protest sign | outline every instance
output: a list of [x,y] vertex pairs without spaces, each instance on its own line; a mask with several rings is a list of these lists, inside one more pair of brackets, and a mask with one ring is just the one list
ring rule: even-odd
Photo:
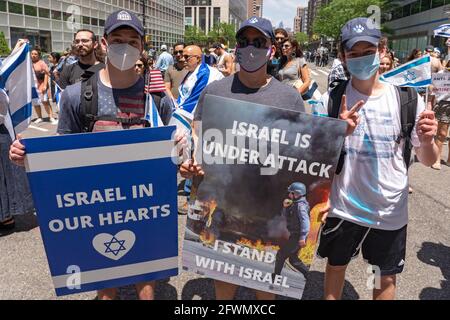
[[183,269],[230,283],[295,298],[301,298],[305,284],[305,279],[314,255],[320,224],[319,210],[326,205],[339,155],[342,147],[347,125],[341,120],[312,116],[307,114],[241,101],[207,95],[205,98],[198,151],[203,152],[195,154],[198,162],[201,158],[205,176],[194,178],[183,249]]
[[433,92],[438,95],[445,95],[450,94],[450,73],[448,72],[446,73],[434,73],[432,76],[432,83],[434,88]]
[[26,168],[36,208],[41,233],[54,285],[57,295],[64,295],[143,282],[178,275],[177,193],[176,166],[171,157],[174,142],[172,136],[175,127],[163,127],[88,134],[78,134],[41,138],[23,139],[27,151]]

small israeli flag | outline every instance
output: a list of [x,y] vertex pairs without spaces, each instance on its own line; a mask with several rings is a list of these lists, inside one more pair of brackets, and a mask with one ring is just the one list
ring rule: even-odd
[[22,132],[27,129],[31,119],[32,113],[32,105],[38,98],[38,94],[35,85],[35,76],[32,67],[29,44],[24,44],[11,53],[11,55],[4,60],[0,72],[0,88],[6,92],[9,98],[9,108],[7,116],[5,119],[5,124],[13,140],[15,139],[15,135]]
[[444,24],[434,29],[434,36],[437,36],[450,38],[450,24]]
[[151,127],[160,127],[164,126],[158,111],[155,103],[150,93],[146,94],[145,115],[145,120],[146,120],[150,123]]
[[401,87],[424,87],[429,85],[432,83],[431,68],[431,59],[429,55],[427,55],[420,58],[413,60],[410,62],[392,70],[384,74],[380,77],[380,81]]
[[60,109],[60,103],[62,92],[63,91],[57,83],[55,81],[55,100],[58,112]]

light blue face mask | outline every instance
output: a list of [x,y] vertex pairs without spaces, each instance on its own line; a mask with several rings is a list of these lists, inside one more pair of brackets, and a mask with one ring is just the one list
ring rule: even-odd
[[378,70],[380,65],[380,58],[378,53],[374,54],[361,57],[348,59],[346,63],[348,71],[355,77],[360,80],[367,80],[371,78]]

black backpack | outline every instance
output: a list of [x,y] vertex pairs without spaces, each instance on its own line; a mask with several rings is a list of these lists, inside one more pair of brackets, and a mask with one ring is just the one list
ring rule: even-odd
[[[400,98],[401,110],[401,131],[396,141],[399,144],[403,138],[405,141],[403,151],[403,156],[407,169],[409,168],[411,159],[412,149],[411,135],[415,124],[418,100],[417,99],[417,93],[414,88],[402,87],[396,87]],[[341,102],[342,97],[345,93],[346,88],[349,80],[341,81],[335,84],[334,88],[330,91],[328,105],[328,116],[334,118],[339,118]],[[346,152],[344,147],[343,147],[336,170],[336,174],[340,174],[344,164]]]
[[82,132],[92,132],[95,122],[100,120],[118,122],[128,126],[139,125],[143,125],[147,127],[151,126],[147,120],[139,118],[123,118],[112,116],[98,116],[98,72],[95,72],[87,70],[82,76],[81,87],[81,102],[80,109],[82,125]]

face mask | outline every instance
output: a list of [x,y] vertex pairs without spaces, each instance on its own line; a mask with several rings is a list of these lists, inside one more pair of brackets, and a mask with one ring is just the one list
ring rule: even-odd
[[237,60],[241,68],[247,72],[252,73],[257,71],[263,67],[269,60],[271,53],[271,48],[256,48],[251,45],[244,48],[237,48],[236,54]]
[[127,70],[134,68],[136,61],[140,58],[140,53],[138,49],[129,45],[130,44],[113,44],[108,46],[107,55],[108,61],[116,68],[122,71]]
[[380,64],[380,59],[378,53],[375,54],[356,58],[347,59],[347,68],[350,73],[355,77],[360,80],[367,80],[371,78],[375,74],[379,68]]

